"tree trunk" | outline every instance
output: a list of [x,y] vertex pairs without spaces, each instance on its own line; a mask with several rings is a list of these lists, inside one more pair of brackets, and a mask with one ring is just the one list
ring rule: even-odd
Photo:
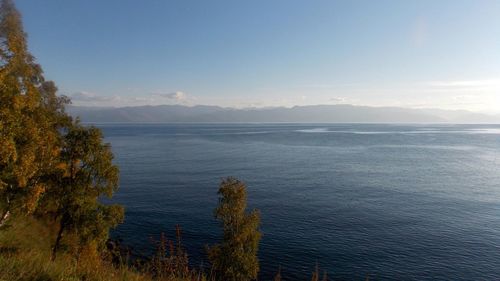
[[11,203],[9,198],[7,195],[6,202],[7,200],[7,205],[5,210],[1,217],[0,218],[0,227],[4,226],[10,216],[10,203]]
[[10,216],[10,211],[8,210],[6,210],[2,216],[0,218],[0,227],[4,226]]
[[53,248],[52,253],[51,260],[54,261],[56,257],[56,254],[60,244],[63,233],[65,226],[65,225],[62,221],[60,227],[60,228],[57,235],[56,241]]

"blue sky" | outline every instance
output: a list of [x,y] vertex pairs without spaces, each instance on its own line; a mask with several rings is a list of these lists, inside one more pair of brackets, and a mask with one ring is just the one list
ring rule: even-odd
[[61,93],[72,96],[76,105],[119,106],[149,104],[206,104],[239,107],[283,106],[344,103],[364,105],[462,109],[489,112],[500,112],[500,0],[393,0],[389,1],[277,0],[228,1],[104,0],[16,0],[28,34],[30,49],[44,68],[47,78],[56,81]]

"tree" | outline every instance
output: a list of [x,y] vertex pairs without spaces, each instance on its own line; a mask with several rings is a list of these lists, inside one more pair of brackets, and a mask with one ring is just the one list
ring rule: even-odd
[[242,281],[256,279],[259,271],[259,263],[257,255],[259,242],[262,234],[259,232],[260,218],[260,213],[256,210],[246,213],[247,199],[246,187],[244,183],[234,178],[230,177],[222,180],[218,193],[220,195],[219,204],[215,211],[215,216],[221,223],[223,230],[223,239],[221,243],[208,249],[208,256],[212,266],[212,270],[217,280],[234,281]]
[[26,38],[19,13],[11,0],[0,0],[0,198],[0,226],[5,222],[11,212],[18,210],[22,213],[52,214],[59,226],[58,232],[53,251],[54,258],[64,233],[73,232],[78,239],[79,249],[89,246],[102,246],[107,238],[110,227],[117,225],[123,218],[123,208],[115,205],[102,205],[98,199],[103,195],[111,196],[118,186],[118,168],[112,163],[113,155],[108,144],[103,143],[101,131],[95,128],[87,128],[72,120],[65,112],[64,107],[70,101],[65,96],[56,96],[57,88],[53,82],[44,79],[42,70],[28,50]]
[[11,0],[1,0],[0,5],[0,148],[0,226],[4,223],[10,212],[14,210],[23,210],[28,213],[33,212],[47,187],[44,181],[48,170],[53,169],[58,157],[60,137],[58,130],[71,119],[64,112],[64,105],[68,102],[68,98],[56,96],[57,87],[51,82],[45,81],[41,68],[35,61],[34,57],[29,53],[20,15]]
[[101,196],[111,197],[118,187],[119,169],[112,163],[113,155],[109,145],[103,143],[101,130],[93,127],[86,128],[76,122],[70,127],[64,137],[61,154],[61,161],[52,177],[53,188],[48,190],[45,198],[48,208],[47,212],[52,212],[59,224],[59,228],[53,250],[52,259],[54,259],[61,243],[64,233],[70,232],[75,234],[79,241],[79,250],[86,246],[103,247],[108,237],[109,228],[114,227],[123,220],[123,207],[116,205],[104,205],[98,201]]

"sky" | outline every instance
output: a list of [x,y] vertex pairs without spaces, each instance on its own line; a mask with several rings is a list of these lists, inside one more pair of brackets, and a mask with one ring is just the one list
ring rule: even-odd
[[494,0],[282,0],[197,0],[73,0],[14,0],[22,14],[30,50],[44,69],[46,78],[55,81],[61,93],[71,97],[75,105],[98,106],[122,106],[170,104],[196,105],[200,104],[242,108],[323,104],[345,104],[418,108],[462,109],[481,112],[500,113],[500,1]]

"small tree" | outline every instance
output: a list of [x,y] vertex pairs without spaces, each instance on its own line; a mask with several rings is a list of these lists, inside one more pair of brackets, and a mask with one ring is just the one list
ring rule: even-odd
[[221,243],[208,249],[208,256],[212,266],[212,270],[216,280],[235,281],[243,281],[256,279],[259,271],[259,263],[257,255],[259,242],[262,234],[259,232],[260,218],[260,213],[256,210],[246,213],[247,199],[246,187],[244,183],[234,178],[230,177],[222,180],[218,193],[220,195],[219,204],[215,211],[215,217],[220,221],[223,228],[223,239]]
[[111,197],[118,187],[119,169],[112,163],[113,155],[109,145],[103,143],[101,130],[92,127],[87,128],[76,123],[69,128],[64,138],[63,148],[61,152],[61,161],[53,177],[53,187],[47,191],[46,200],[47,212],[52,212],[59,223],[59,229],[53,249],[52,259],[54,259],[61,242],[64,233],[72,232],[78,237],[80,249],[85,246],[103,247],[108,237],[109,228],[114,227],[123,220],[123,207],[116,205],[104,205],[99,202],[99,197],[104,195]]

